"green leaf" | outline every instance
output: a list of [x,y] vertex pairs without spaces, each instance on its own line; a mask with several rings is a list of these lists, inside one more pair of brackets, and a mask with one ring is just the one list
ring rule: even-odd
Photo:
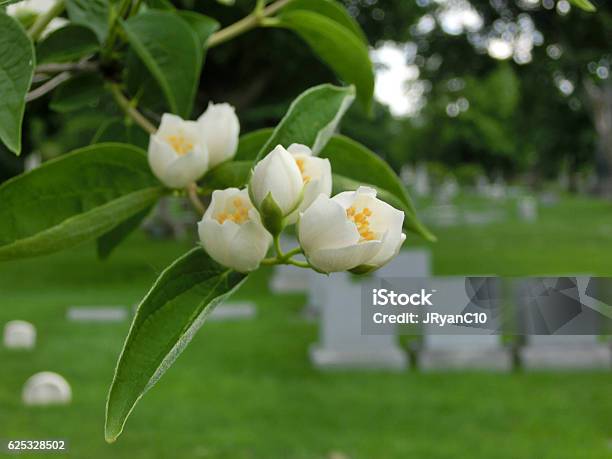
[[258,153],[266,143],[274,131],[274,128],[266,128],[248,133],[240,137],[236,154],[234,158],[236,161],[245,160],[254,160],[257,156]]
[[354,87],[338,87],[325,84],[311,88],[300,95],[291,105],[286,115],[274,130],[271,136],[260,150],[256,159],[261,159],[277,145],[282,145],[286,147],[293,143],[299,143],[309,146],[315,155],[321,151],[335,132],[342,117],[354,99]]
[[252,159],[245,161],[235,161],[225,162],[217,166],[205,174],[199,183],[201,187],[208,191],[212,191],[222,189],[234,187],[239,189],[245,186],[249,178],[253,163]]
[[99,144],[79,150],[44,164],[40,167],[10,180],[0,186],[0,257],[0,261],[41,255],[68,248],[106,233],[125,220],[151,206],[166,192],[149,170],[146,156],[142,150],[124,144]]
[[170,0],[147,0],[146,2],[149,7],[153,9],[166,10],[170,10],[172,11],[177,10],[176,9]]
[[21,133],[25,107],[25,97],[30,87],[34,71],[35,61],[33,44],[20,24],[12,18],[0,11],[0,140],[13,152],[19,156],[21,149]]
[[128,40],[135,52],[159,85],[172,112],[184,118],[188,118],[191,114],[194,99],[199,80],[203,57],[202,49],[199,37],[189,24],[174,13],[167,11],[151,10],[133,17],[123,23]]
[[106,440],[113,443],[121,433],[126,420],[143,394],[150,389],[173,363],[215,307],[237,290],[246,278],[246,275],[237,273],[222,266],[211,259],[202,248],[196,248],[177,260],[164,271],[140,304],[118,362],[107,400],[105,434]]
[[219,22],[214,19],[199,13],[191,11],[182,10],[178,12],[179,16],[190,25],[197,35],[199,39],[202,48],[206,47],[206,44],[209,38],[220,26]]
[[359,181],[334,173],[333,176],[333,188],[332,195],[347,191],[354,191],[361,186],[368,186],[377,190],[377,197],[398,209],[403,210],[405,215],[404,224],[404,228],[421,236],[430,242],[434,242],[438,239],[423,226],[415,215],[411,213],[410,209],[401,198],[385,189],[370,183]]
[[106,38],[108,33],[110,18],[110,8],[108,0],[66,0],[66,7],[69,18],[73,24],[80,25],[87,27],[93,31],[101,44]]
[[108,258],[114,249],[119,245],[133,232],[140,227],[143,221],[148,215],[153,207],[149,207],[122,222],[110,231],[98,238],[97,243],[97,249],[98,257],[103,260]]
[[570,0],[574,5],[586,11],[590,12],[594,12],[596,11],[596,7],[588,0]]
[[[344,136],[334,136],[319,156],[330,160],[333,173],[350,180],[354,181],[350,189],[355,189],[361,184],[367,184],[394,196],[396,201],[401,204],[397,207],[401,209],[406,213],[405,226],[409,229],[431,241],[433,237],[417,219],[414,205],[408,193],[401,180],[384,160],[366,147]],[[341,180],[344,192],[348,183]]]
[[106,95],[104,88],[104,82],[101,76],[95,73],[79,75],[61,84],[54,92],[50,104],[51,109],[60,113],[65,113],[89,107],[95,107],[99,103],[101,98]]
[[99,49],[99,44],[96,36],[94,32],[88,28],[77,25],[68,25],[52,32],[48,37],[38,44],[37,49],[37,60],[38,64],[51,63],[59,63],[75,61],[85,56],[96,53]]
[[283,8],[283,12],[299,10],[312,11],[333,20],[353,33],[360,40],[367,45],[368,41],[365,34],[357,22],[340,3],[334,0],[292,0],[288,5]]
[[372,63],[370,59],[367,45],[351,31],[330,18],[314,12],[301,10],[297,10],[280,13],[277,26],[293,30],[304,39],[318,56],[345,82],[356,85],[357,91],[357,97],[366,109],[370,110],[374,89],[374,72]]
[[127,124],[125,120],[116,118],[113,118],[103,123],[95,134],[91,142],[92,143],[119,142],[137,146],[146,150],[149,140],[149,134],[137,125],[133,123]]

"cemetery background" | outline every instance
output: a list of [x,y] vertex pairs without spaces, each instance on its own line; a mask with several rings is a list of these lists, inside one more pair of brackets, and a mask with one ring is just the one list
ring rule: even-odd
[[[208,323],[172,369],[134,413],[128,433],[115,445],[104,444],[100,419],[110,375],[130,321],[103,323],[70,322],[65,315],[70,305],[123,305],[126,309],[137,300],[161,268],[192,241],[151,241],[141,233],[132,236],[125,250],[106,263],[96,262],[93,244],[41,259],[13,263],[0,266],[1,324],[18,317],[36,324],[39,342],[33,351],[0,350],[3,368],[0,380],[0,427],[3,437],[68,437],[72,457],[210,457],[215,458],[286,457],[305,458],[426,456],[434,458],[459,457],[575,457],[600,458],[610,456],[610,372],[576,372],[494,373],[473,371],[426,373],[411,370],[400,373],[352,371],[327,373],[314,369],[308,358],[308,347],[317,341],[318,324],[304,317],[305,294],[272,295],[266,288],[270,272],[261,272],[234,301],[256,301],[257,313],[255,319]],[[612,223],[606,202],[571,198],[543,211],[536,225],[510,218],[512,229],[503,223],[435,228],[441,242],[431,245],[434,275],[441,275],[498,273],[502,275],[547,273],[560,275],[579,268],[600,275],[611,275],[612,245],[604,230]],[[24,407],[20,398],[24,381],[37,371],[53,370],[65,376],[73,388],[73,402],[68,406]],[[597,216],[584,230],[564,224],[580,211]],[[556,228],[553,245],[543,228]],[[562,244],[567,254],[557,254],[556,244]],[[459,198],[460,203],[475,205],[470,198]],[[417,238],[410,238],[407,247],[413,246]]]
[[[232,300],[255,302],[256,318],[207,323],[184,354],[132,415],[129,431],[112,447],[103,443],[101,422],[109,379],[129,324],[131,309],[165,266],[194,243],[183,236],[193,221],[176,207],[161,213],[146,233],[135,234],[108,262],[97,262],[93,245],[43,258],[0,265],[0,326],[13,319],[29,320],[37,327],[37,343],[33,350],[0,349],[0,438],[68,438],[72,457],[118,457],[307,458],[500,457],[602,458],[612,456],[610,372],[514,372],[503,374],[473,371],[422,373],[413,369],[400,373],[352,371],[320,372],[309,361],[308,348],[318,340],[318,324],[303,313],[308,300],[305,294],[272,294],[267,288],[272,272],[264,269]],[[609,5],[602,2],[596,16],[565,10],[567,1],[537,2],[533,10],[518,7],[532,2],[508,2],[505,18],[528,14],[547,42],[531,49],[529,64],[518,54],[500,58],[469,46],[469,22],[458,31],[442,30],[443,2],[380,2],[347,2],[377,49],[385,49],[385,40],[410,43],[400,51],[406,62],[409,93],[424,91],[420,116],[392,116],[393,105],[376,104],[373,120],[353,109],[341,129],[387,158],[405,177],[422,217],[439,239],[432,245],[409,235],[405,249],[425,248],[431,252],[432,275],[612,275],[612,204],[605,198],[609,168],[605,168],[606,148],[594,127],[595,116],[583,88],[585,72],[600,87],[609,87]],[[210,56],[206,96],[235,103],[245,130],[274,125],[295,93],[318,82],[334,79],[297,39],[266,31],[271,47],[262,48],[262,31],[255,31]],[[73,113],[53,113],[43,100],[26,123],[26,146],[31,164],[89,142],[98,127],[98,115],[92,107]],[[20,398],[25,381],[38,371],[55,371],[66,377],[72,388],[72,402],[65,406],[25,407]],[[105,323],[69,321],[67,308],[80,305],[117,305],[127,312],[127,320]],[[245,0],[230,8],[208,3],[205,10],[228,24],[241,17],[252,3]],[[1,178],[12,176],[24,166],[21,159],[1,153]],[[499,14],[489,1],[472,1],[490,27]],[[249,63],[261,59],[271,70],[255,81],[247,78]],[[412,353],[411,337],[401,337],[402,349]],[[434,30],[425,33],[432,17],[440,21]],[[151,232],[157,237],[173,235],[175,240],[150,240]],[[450,2],[469,12],[465,2]],[[419,42],[419,53],[413,53],[412,42]],[[421,77],[409,77],[417,66]],[[294,56],[288,63],[278,56]],[[238,70],[226,62],[240,62]]]

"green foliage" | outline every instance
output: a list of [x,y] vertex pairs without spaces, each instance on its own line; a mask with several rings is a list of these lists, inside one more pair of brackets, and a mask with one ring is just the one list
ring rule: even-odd
[[340,136],[334,136],[319,156],[329,159],[334,173],[335,191],[353,190],[361,184],[373,186],[379,191],[381,199],[385,200],[405,212],[404,227],[429,240],[435,240],[435,238],[419,221],[412,201],[400,179],[385,161],[362,145],[346,137]]
[[[199,35],[182,19],[172,12],[152,10],[133,17],[123,23],[123,27],[132,48],[144,65],[153,76],[161,89],[171,111],[185,118],[190,116],[201,70],[203,57]],[[137,79],[144,75],[135,75]],[[135,71],[133,67],[127,71]]]
[[365,34],[357,22],[340,3],[335,0],[292,0],[288,5],[283,8],[283,12],[296,11],[309,11],[317,13],[330,19],[349,30],[367,46],[368,40]]
[[188,23],[196,33],[199,38],[202,48],[206,49],[206,44],[211,35],[216,31],[217,31],[220,25],[217,21],[205,15],[190,11],[179,11],[178,16]]
[[232,161],[223,163],[210,170],[199,183],[202,188],[209,192],[219,189],[223,189],[232,187],[241,188],[245,186],[248,181],[253,164],[250,159],[245,161]]
[[234,160],[252,160],[257,157],[258,153],[266,143],[274,131],[274,128],[266,128],[254,131],[253,131],[240,137],[238,148]]
[[98,51],[99,47],[98,39],[93,31],[86,27],[78,25],[67,25],[49,34],[43,41],[39,43],[36,49],[37,60],[38,64],[51,63],[60,63],[74,61]]
[[98,143],[113,142],[126,143],[140,147],[144,149],[148,147],[149,137],[142,129],[131,122],[116,118],[111,118],[101,125],[90,142],[93,143]]
[[591,12],[597,11],[594,5],[588,0],[570,0],[574,5],[586,11]]
[[107,93],[104,90],[104,83],[102,79],[98,74],[92,73],[87,73],[75,77],[65,82],[54,91],[50,104],[50,108],[61,113],[71,112],[77,110],[87,107],[93,107],[97,105],[102,97]]
[[13,152],[19,156],[21,149],[21,131],[25,108],[25,97],[30,87],[33,75],[35,62],[34,51],[32,43],[19,23],[12,18],[0,11],[0,71],[0,140]]
[[95,33],[100,43],[104,42],[108,34],[110,18],[110,6],[108,0],[66,0],[66,7],[70,21],[77,25],[81,25],[90,29]]
[[278,26],[289,28],[301,36],[324,62],[331,67],[338,76],[346,82],[356,86],[358,98],[366,109],[370,110],[374,88],[374,76],[373,67],[369,57],[367,45],[354,32],[343,25],[321,14],[305,10],[291,10],[280,14]]
[[163,272],[140,304],[133,322],[118,363],[107,401],[105,435],[107,441],[115,441],[122,431],[126,420],[137,402],[158,380],[173,363],[215,307],[238,289],[247,276],[234,272],[216,263],[200,248],[196,248],[177,260]]
[[99,237],[96,242],[98,257],[103,260],[108,258],[113,251],[132,233],[139,227],[151,211],[153,207],[149,207],[125,220],[108,232]]
[[34,170],[4,183],[0,188],[0,220],[4,223],[0,228],[0,261],[46,254],[73,246],[106,233],[134,215],[148,208],[158,200],[165,192],[149,170],[146,158],[141,150],[128,145],[116,144],[102,144],[82,149],[49,162]]
[[274,130],[271,136],[260,150],[256,159],[260,159],[270,152],[275,146],[280,144],[286,147],[293,143],[299,143],[309,146],[315,155],[323,149],[335,131],[342,117],[354,99],[354,87],[338,87],[326,84],[309,89],[301,94],[291,105],[286,115]]

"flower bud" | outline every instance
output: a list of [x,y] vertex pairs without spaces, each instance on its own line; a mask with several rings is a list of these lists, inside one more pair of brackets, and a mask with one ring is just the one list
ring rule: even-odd
[[236,153],[238,145],[240,129],[239,121],[235,113],[234,107],[227,103],[219,104],[210,103],[206,111],[199,117],[198,121],[204,141],[207,147],[209,155],[209,167],[211,168],[234,157]]
[[298,144],[292,144],[287,150],[293,157],[300,171],[304,185],[303,198],[297,210],[287,218],[287,223],[294,223],[298,219],[299,213],[309,207],[320,194],[330,197],[332,189],[332,178],[331,165],[328,159],[314,157],[310,148],[304,145]]
[[298,232],[300,243],[309,262],[316,269],[325,273],[351,270],[362,273],[371,271],[382,266],[396,256],[405,238],[402,229],[404,216],[403,212],[376,198],[376,191],[368,187],[360,187],[356,192],[342,192],[331,199],[322,194],[301,214]]
[[200,178],[208,170],[208,153],[202,138],[198,124],[192,121],[184,121],[180,117],[170,114],[164,114],[157,132],[150,137],[148,152],[149,164],[153,172],[163,184],[171,188],[183,188]]
[[281,217],[285,217],[296,210],[302,198],[303,186],[303,179],[297,164],[293,157],[286,149],[279,145],[256,165],[253,171],[249,188],[254,204],[263,214],[264,200],[267,208],[276,207]]
[[204,248],[211,257],[219,263],[240,272],[248,272],[256,269],[265,257],[272,240],[271,236],[262,225],[257,211],[251,203],[246,189],[229,188],[229,189],[213,191],[210,205],[198,225],[198,233]]

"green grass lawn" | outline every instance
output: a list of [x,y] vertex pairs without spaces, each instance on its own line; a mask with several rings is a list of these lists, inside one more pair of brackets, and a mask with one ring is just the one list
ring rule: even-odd
[[[258,318],[250,321],[205,324],[184,354],[136,408],[117,444],[106,445],[103,438],[104,403],[117,356],[130,324],[76,324],[64,319],[69,305],[131,305],[138,302],[162,268],[191,246],[187,243],[149,241],[137,234],[107,262],[97,262],[91,245],[52,256],[0,265],[0,325],[11,319],[31,320],[39,330],[38,344],[34,352],[11,352],[0,348],[0,438],[67,438],[71,457],[84,458],[327,458],[339,453],[351,458],[536,458],[541,459],[612,458],[612,375],[608,373],[573,373],[497,374],[475,373],[424,374],[409,372],[398,374],[353,372],[319,373],[308,362],[308,346],[317,340],[317,325],[303,319],[300,312],[306,298],[298,295],[271,296],[265,287],[269,271],[257,272],[238,296],[258,302]],[[529,225],[511,218],[507,223],[467,228],[435,229],[440,241],[431,247],[436,274],[502,274],[506,275],[587,273],[612,274],[612,204],[586,200],[569,200],[556,207],[542,209],[540,222]],[[73,403],[67,407],[23,408],[20,398],[22,384],[30,375],[43,369],[62,373],[73,386]],[[483,205],[471,200],[464,205]]]

